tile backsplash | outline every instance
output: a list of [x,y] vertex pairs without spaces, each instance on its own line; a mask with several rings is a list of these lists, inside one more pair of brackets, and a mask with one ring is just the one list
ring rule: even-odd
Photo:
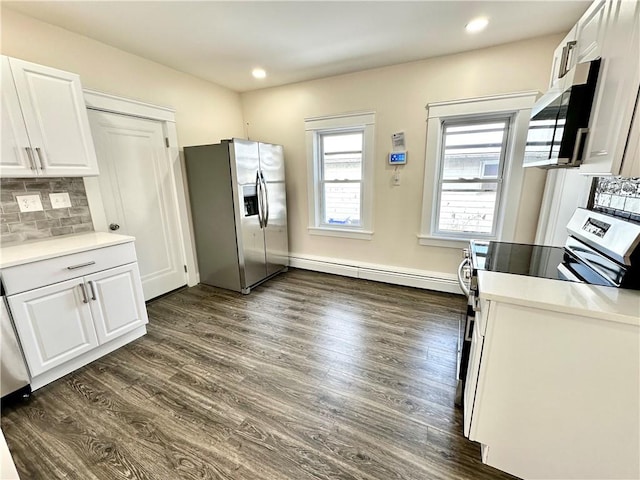
[[629,219],[633,221],[640,222],[640,178],[610,177],[599,177],[596,181],[592,208],[597,211],[624,218]]
[[[82,178],[65,178],[40,179],[6,178],[0,179],[0,241],[4,245],[30,240],[89,231],[94,231],[84,184]],[[21,213],[15,196],[39,195],[42,204],[43,210]],[[59,208],[53,208],[49,197],[49,193],[62,193],[67,191],[70,199],[71,207]]]

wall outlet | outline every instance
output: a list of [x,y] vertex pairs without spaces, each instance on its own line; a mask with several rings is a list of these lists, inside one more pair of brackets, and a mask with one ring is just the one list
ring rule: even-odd
[[19,207],[20,212],[25,212],[42,211],[43,207],[39,193],[34,195],[23,195],[15,197]]
[[57,208],[66,208],[71,207],[71,204],[69,195],[66,191],[61,193],[50,193],[49,196],[51,202],[52,208],[56,209]]

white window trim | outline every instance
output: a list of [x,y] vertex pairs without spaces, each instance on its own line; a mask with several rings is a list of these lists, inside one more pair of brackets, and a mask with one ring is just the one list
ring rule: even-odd
[[521,201],[524,172],[522,163],[531,109],[539,93],[534,90],[509,94],[431,103],[426,106],[428,111],[425,168],[421,223],[421,229],[418,236],[419,245],[458,248],[468,245],[468,239],[473,237],[472,233],[469,237],[434,235],[432,230],[433,216],[433,207],[437,204],[439,191],[435,184],[439,176],[439,166],[441,154],[442,126],[443,120],[497,114],[510,114],[514,116],[511,126],[503,177],[502,208],[498,215],[495,237],[482,237],[491,240],[511,241],[514,237],[518,210]]
[[[366,240],[371,240],[373,235],[372,223],[373,213],[373,186],[375,126],[375,112],[357,112],[326,116],[305,118],[306,141],[308,165],[308,205],[309,223],[308,230],[310,234]],[[331,226],[322,224],[320,216],[321,212],[321,199],[317,180],[320,174],[320,159],[317,154],[318,150],[318,138],[319,134],[335,131],[354,129],[359,128],[364,129],[363,144],[363,170],[362,175],[363,189],[361,193],[361,225],[357,227]]]

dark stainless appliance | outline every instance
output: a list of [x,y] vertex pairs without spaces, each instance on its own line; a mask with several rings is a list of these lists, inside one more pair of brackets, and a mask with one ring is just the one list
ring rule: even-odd
[[548,168],[569,167],[579,166],[582,160],[600,65],[600,59],[590,62],[576,65],[568,77],[573,79],[573,84],[563,91],[551,90],[537,101],[532,110],[524,156],[524,167],[532,166]]
[[248,294],[252,288],[279,272],[286,270],[288,263],[288,241],[283,146],[239,139],[223,140],[220,144],[185,147],[184,151],[200,279],[202,283]]
[[530,276],[563,281],[569,281],[618,288],[640,289],[640,224],[580,208],[574,213],[567,227],[570,235],[564,247],[559,247],[501,242],[471,241],[469,248],[464,250],[464,258],[459,267],[458,280],[468,299],[467,315],[458,381],[457,403],[461,405],[463,394],[475,316],[476,299],[479,294],[477,275],[479,270]]
[[6,303],[3,289],[0,284],[0,325],[1,329],[0,336],[0,396],[4,399],[10,396],[27,396],[32,392],[29,385],[30,379],[26,365],[9,313]]

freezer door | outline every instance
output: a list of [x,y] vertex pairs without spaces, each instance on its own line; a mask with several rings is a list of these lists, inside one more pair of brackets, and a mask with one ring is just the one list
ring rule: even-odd
[[280,271],[288,265],[288,240],[286,198],[285,185],[284,158],[282,146],[260,143],[260,162],[266,209],[264,217],[266,225],[265,232],[266,261],[267,275],[271,275]]
[[285,179],[284,160],[283,147],[280,145],[261,143],[259,145],[260,167],[267,182],[280,182],[284,183]]
[[235,174],[235,181],[237,185],[247,185],[255,183],[256,172],[259,170],[259,148],[257,142],[239,139],[234,138],[231,145],[231,150],[232,168]]
[[260,220],[263,214],[259,196],[261,187],[259,173],[258,146],[256,142],[234,139],[232,151],[232,175],[237,186],[235,210],[240,213],[238,246],[239,260],[241,272],[242,288],[244,290],[261,281],[267,276],[265,253],[265,243],[264,234]]

